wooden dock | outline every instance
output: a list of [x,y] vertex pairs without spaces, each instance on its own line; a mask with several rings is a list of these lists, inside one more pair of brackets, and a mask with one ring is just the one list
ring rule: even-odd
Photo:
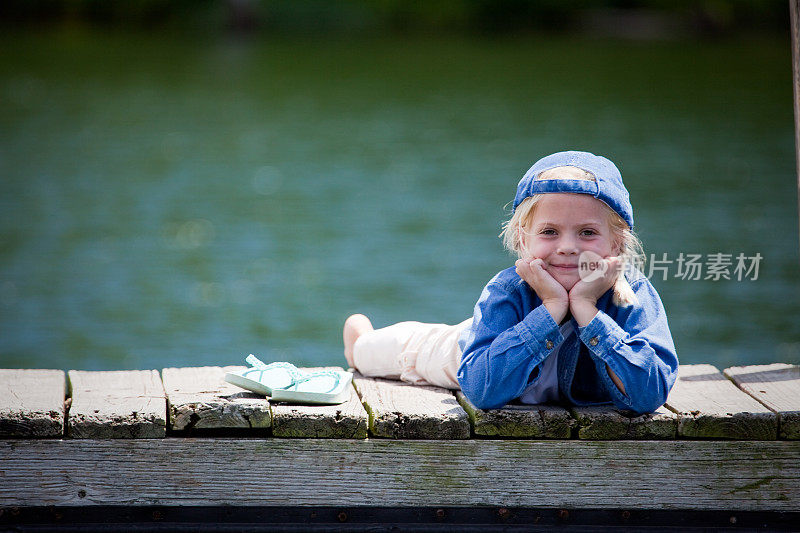
[[276,403],[223,382],[224,367],[102,372],[46,370],[0,370],[0,526],[31,510],[56,509],[56,514],[93,507],[111,509],[234,506],[238,508],[349,508],[385,508],[492,509],[498,521],[526,509],[552,509],[558,520],[582,510],[632,512],[695,512],[764,513],[800,519],[800,366],[774,364],[718,369],[710,365],[683,365],[666,405],[651,415],[634,416],[611,408],[573,408],[515,405],[493,410],[477,409],[459,392],[355,375],[350,400],[337,406],[305,406]]

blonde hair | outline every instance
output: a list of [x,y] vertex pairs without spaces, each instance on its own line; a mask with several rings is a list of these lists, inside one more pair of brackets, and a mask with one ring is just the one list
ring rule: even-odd
[[[643,265],[644,255],[642,243],[623,218],[603,202],[608,215],[608,219],[614,241],[613,248],[619,251],[619,257],[621,261],[621,267],[613,287],[613,303],[620,307],[626,307],[639,302],[625,276],[625,272],[633,267],[637,268]],[[537,204],[544,195],[536,194],[525,199],[516,209],[510,219],[503,224],[503,229],[500,235],[505,248],[521,258],[523,254],[521,234],[534,217]],[[580,168],[568,166],[563,166],[543,171],[535,180],[558,179],[581,179],[591,181],[596,181],[593,174]]]

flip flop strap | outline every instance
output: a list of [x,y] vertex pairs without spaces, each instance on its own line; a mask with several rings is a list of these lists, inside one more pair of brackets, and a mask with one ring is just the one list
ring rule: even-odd
[[291,377],[291,382],[281,389],[288,389],[315,378],[331,376],[335,379],[334,384],[331,390],[335,389],[338,385],[340,381],[340,374],[336,371],[326,370],[309,373],[302,372],[293,364],[286,362],[277,362],[265,364],[254,355],[250,354],[245,361],[252,365],[254,369],[258,370],[263,373],[265,371],[276,368],[284,368]]
[[335,378],[334,384],[330,390],[334,390],[338,386],[340,379],[340,375],[338,372],[329,370],[320,371],[307,374],[297,379],[290,385],[286,389],[297,387],[301,383],[308,381],[315,378],[329,376]]
[[276,362],[268,364],[265,364],[254,355],[250,354],[246,359],[246,362],[253,366],[256,369],[262,372],[277,368],[281,368],[287,371],[291,378],[291,383],[287,386],[291,386],[299,380],[303,378],[306,374],[302,372],[293,364],[286,362]]

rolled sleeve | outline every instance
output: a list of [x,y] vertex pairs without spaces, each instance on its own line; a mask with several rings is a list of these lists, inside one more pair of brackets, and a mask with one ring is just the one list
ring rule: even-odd
[[[579,337],[596,363],[598,374],[616,407],[640,413],[652,412],[665,403],[668,394],[676,378],[678,362],[665,311],[658,294],[647,279],[642,279],[632,286],[639,302],[626,308],[617,308],[617,317],[611,317],[601,308],[589,324],[579,330]],[[626,393],[621,392],[609,377],[606,366],[613,371],[623,384]]]
[[612,348],[624,338],[625,332],[612,318],[602,311],[598,311],[594,318],[584,327],[579,329],[579,336],[582,341],[593,352],[599,355],[605,351]]
[[544,305],[541,305],[534,309],[515,327],[518,333],[532,353],[542,351],[548,354],[564,340],[563,336],[558,325]]
[[477,408],[496,408],[521,395],[526,386],[538,375],[537,369],[563,339],[558,326],[545,307],[541,303],[525,314],[516,286],[489,282],[475,307],[472,326],[463,339],[464,348],[457,376],[462,392]]
[[588,348],[593,357],[600,360],[603,364],[597,365],[597,372],[605,388],[611,395],[616,405],[630,410],[630,398],[617,387],[608,374],[605,364],[619,376],[619,364],[612,355],[625,336],[625,332],[612,318],[602,311],[599,311],[586,327],[579,328],[579,338]]

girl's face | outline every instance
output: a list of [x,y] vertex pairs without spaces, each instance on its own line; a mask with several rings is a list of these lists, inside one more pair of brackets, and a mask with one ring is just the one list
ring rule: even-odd
[[609,219],[608,208],[599,200],[587,194],[571,193],[547,193],[536,203],[534,214],[529,223],[520,233],[522,243],[523,257],[529,260],[540,258],[544,261],[547,272],[552,276],[568,291],[580,280],[578,265],[581,252],[592,252],[604,258],[620,253],[615,246]]

